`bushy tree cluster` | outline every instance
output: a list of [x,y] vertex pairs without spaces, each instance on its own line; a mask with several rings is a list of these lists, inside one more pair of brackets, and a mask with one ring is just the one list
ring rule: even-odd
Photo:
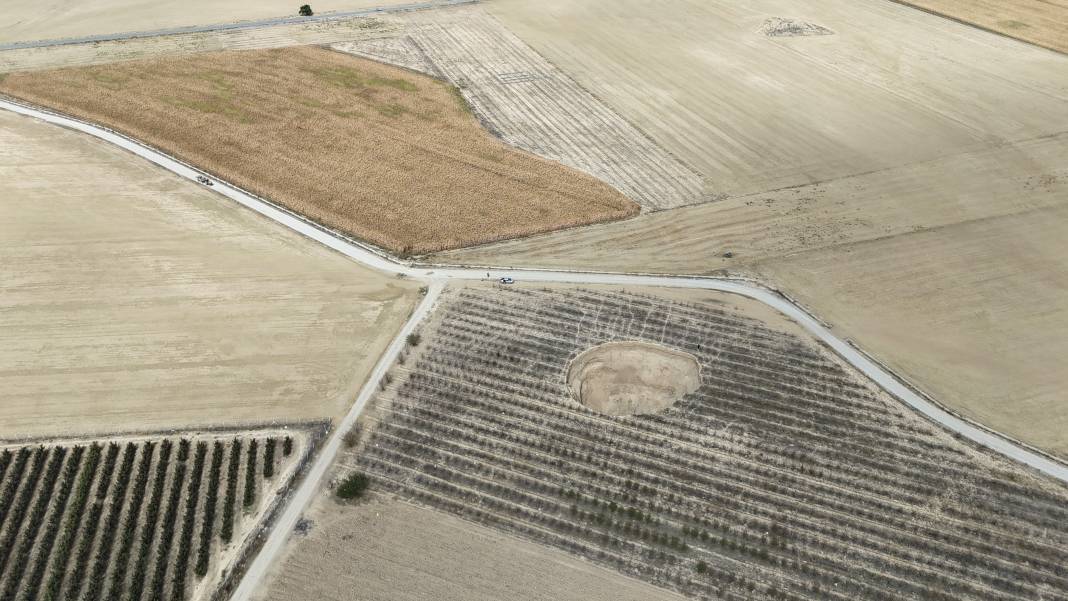
[[119,551],[116,557],[115,566],[111,579],[111,590],[115,593],[111,597],[116,597],[124,582],[127,571],[127,567],[133,545],[136,530],[139,520],[135,518],[140,516],[149,479],[151,463],[156,444],[152,442],[146,442],[143,448],[129,502],[128,517],[124,524],[120,540]]
[[199,501],[201,484],[208,447],[206,442],[201,441],[197,443],[191,479],[186,492],[186,500],[178,546],[173,566],[173,584],[170,598],[180,601],[185,598],[185,586],[197,510]]
[[55,601],[58,597],[67,574],[64,567],[70,556],[70,548],[81,524],[85,508],[90,496],[91,487],[96,477],[100,459],[102,455],[102,447],[94,443],[89,449],[85,466],[78,480],[72,502],[72,510],[67,516],[58,543],[52,556],[53,560],[49,578],[45,586],[42,598],[46,601]]
[[224,445],[217,440],[213,446],[211,466],[209,470],[208,483],[196,561],[194,572],[199,577],[206,575],[210,559],[210,551],[215,519],[224,449]]
[[[17,550],[12,558],[8,580],[0,596],[5,601],[12,601],[17,593],[20,582],[27,569],[33,547],[37,540],[37,534],[44,521],[44,515],[53,499],[53,492],[58,482],[62,465],[67,453],[66,448],[56,448],[50,453],[51,457],[39,491],[37,492],[27,523]],[[13,548],[18,541],[12,539],[0,552],[0,572],[6,566]],[[18,531],[17,527],[25,513],[21,516],[12,516],[14,521],[9,525],[10,531]]]
[[272,437],[265,440],[263,474],[265,479],[269,479],[274,476],[275,464],[275,455],[276,439]]
[[80,540],[72,560],[72,567],[69,577],[69,583],[65,597],[69,601],[75,601],[80,597],[89,565],[93,542],[100,525],[104,506],[103,500],[106,498],[111,485],[120,449],[119,445],[113,443],[108,445],[107,453],[96,490],[96,494],[89,508],[89,512],[81,526]]
[[249,444],[246,469],[245,474],[245,483],[243,493],[243,506],[247,511],[252,507],[256,499],[257,487],[257,476],[258,440],[253,438]]
[[339,498],[347,500],[351,500],[356,499],[362,496],[370,484],[370,479],[366,474],[360,473],[353,473],[344,479],[337,488],[336,493]]
[[126,494],[132,475],[138,447],[136,443],[128,443],[123,454],[114,491],[114,500],[110,505],[109,513],[105,520],[105,528],[101,535],[101,540],[87,586],[84,599],[94,601],[100,599],[103,593],[105,574],[110,562],[114,543],[117,533]]
[[40,551],[36,562],[27,582],[27,589],[35,591],[39,591],[48,565],[47,560],[59,533],[63,515],[78,480],[78,473],[86,447],[76,446],[72,451],[64,469],[59,492],[56,498],[56,510],[49,515],[44,533],[39,542]]
[[169,493],[159,535],[156,546],[157,553],[148,597],[149,601],[163,601],[166,582],[165,576],[170,560],[181,498],[181,492],[186,479],[188,468],[187,462],[180,459],[184,452],[186,458],[188,458],[189,445],[188,441],[182,440],[179,444],[179,460],[175,467],[174,474]]
[[131,584],[124,599],[134,600],[141,598],[144,588],[150,553],[155,537],[156,525],[159,517],[167,473],[169,469],[173,445],[170,440],[165,440],[161,443],[159,458],[155,472],[152,489],[142,528],[137,559],[137,564],[131,574]]
[[234,519],[237,489],[237,485],[242,445],[241,441],[234,439],[231,444],[227,475],[227,485],[223,508],[222,524],[220,530],[220,539],[227,543],[231,541],[234,529]]

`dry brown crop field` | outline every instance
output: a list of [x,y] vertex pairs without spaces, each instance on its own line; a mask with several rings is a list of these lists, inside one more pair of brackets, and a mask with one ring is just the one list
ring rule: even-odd
[[95,601],[102,599],[209,599],[225,583],[236,562],[254,549],[255,535],[275,504],[276,495],[290,484],[322,429],[296,427],[279,430],[176,434],[170,437],[137,437],[92,441],[26,443],[2,447],[0,460],[0,591],[5,599],[58,599]]
[[969,23],[1011,37],[1068,54],[1068,3],[1063,0],[895,0],[939,15]]
[[322,48],[298,47],[258,51],[211,53],[184,58],[9,75],[0,84],[2,92],[114,127],[324,224],[396,252],[417,253],[464,246],[635,215],[639,206],[595,178],[555,163],[514,150],[484,131],[451,87],[435,79]]
[[418,285],[371,271],[196,184],[183,180],[105,142],[0,110],[0,362],[0,438],[174,429],[198,426],[335,418],[345,413],[379,355],[408,316],[418,297]]
[[[425,348],[396,369],[397,377],[363,418],[360,443],[341,458],[340,476],[357,470],[370,475],[374,499],[396,498],[554,548],[696,599],[733,598],[840,600],[953,599],[1065,599],[1068,588],[1068,488],[958,440],[887,397],[780,316],[750,309],[751,301],[713,294],[664,297],[645,291],[473,287],[445,292],[440,311],[424,330]],[[610,417],[581,404],[568,392],[569,363],[588,349],[620,340],[671,348],[698,358],[701,386],[659,414]],[[284,598],[306,598],[319,589],[313,582],[302,588],[290,578]]]
[[[504,0],[484,6],[528,44],[706,178],[706,189],[727,194],[714,203],[645,215],[630,220],[438,255],[441,262],[667,273],[742,273],[763,278],[804,301],[810,309],[925,390],[962,413],[1063,456],[1068,452],[1068,415],[1062,410],[1068,372],[1053,363],[1068,352],[1068,275],[1064,260],[1068,196],[1068,57],[893,3],[816,0],[788,3],[769,0],[739,4],[687,2],[550,2],[534,7]],[[777,16],[829,29],[832,35],[768,38],[761,29]]]
[[[65,38],[224,23],[280,17],[296,16],[298,6],[286,0],[245,0],[222,3],[214,3],[201,0],[179,3],[144,3],[131,0],[46,0],[35,4],[13,4],[6,7],[5,20],[0,26],[0,43]],[[319,13],[342,11],[409,3],[409,0],[325,0],[312,6]]]
[[253,598],[259,601],[348,601],[355,598],[397,601],[498,601],[505,599],[532,601],[681,601],[684,597],[577,558],[560,550],[525,540],[495,529],[385,495],[377,495],[368,502],[352,505],[338,505],[328,493],[320,496],[305,515],[312,522],[310,533],[292,538],[287,552],[276,561],[273,571]]

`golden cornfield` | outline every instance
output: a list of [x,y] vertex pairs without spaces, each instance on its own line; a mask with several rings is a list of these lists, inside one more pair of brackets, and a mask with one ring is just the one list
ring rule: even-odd
[[396,252],[416,254],[444,250],[636,215],[640,207],[612,188],[589,175],[509,147],[482,128],[453,87],[429,77],[317,47],[224,52],[96,66],[10,74],[0,84],[0,92],[114,128],[325,225]]

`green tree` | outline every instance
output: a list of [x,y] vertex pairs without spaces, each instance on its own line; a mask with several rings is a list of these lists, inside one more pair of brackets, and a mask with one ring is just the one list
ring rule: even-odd
[[346,500],[351,500],[360,498],[364,493],[370,484],[370,480],[368,476],[362,473],[352,473],[337,488],[336,493],[339,498]]

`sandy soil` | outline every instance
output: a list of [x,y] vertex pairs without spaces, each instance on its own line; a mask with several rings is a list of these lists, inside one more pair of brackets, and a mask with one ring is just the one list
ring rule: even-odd
[[0,111],[0,309],[0,425],[0,438],[140,430],[333,417],[344,412],[383,348],[415,304],[418,286],[371,272],[220,197],[95,139]]
[[[296,16],[299,3],[280,0],[245,0],[221,3],[198,0],[191,2],[146,2],[134,0],[47,0],[43,2],[16,4],[5,7],[5,21],[0,27],[0,43],[8,42],[85,36],[188,26],[215,24],[246,20]],[[310,4],[317,14],[407,3],[412,0],[324,0]]]
[[1061,0],[897,0],[953,19],[973,24],[1015,38],[1062,52],[1068,52],[1068,2]]
[[678,350],[642,342],[619,341],[603,344],[585,351],[572,361],[567,376],[568,388],[575,399],[593,410],[610,415],[637,415],[660,412],[670,407],[683,396],[696,390],[700,385],[700,366],[692,356]]
[[682,597],[577,559],[567,553],[522,540],[438,511],[419,507],[381,495],[358,506],[340,506],[324,494],[308,513],[315,525],[307,537],[293,536],[288,555],[276,564],[276,570],[255,599],[265,601],[320,599],[327,601],[497,601],[502,599],[611,601],[622,600],[676,600]]
[[120,129],[324,224],[399,253],[434,251],[636,215],[640,207],[598,179],[553,162],[513,149],[483,130],[452,87],[429,77],[321,48],[298,48],[202,54],[192,57],[43,72],[11,74],[0,82],[1,91]]
[[[638,3],[587,4],[553,3],[543,12],[506,0],[490,8],[522,38],[667,147],[703,170],[710,186],[734,192],[716,203],[641,216],[633,220],[440,255],[439,260],[456,263],[556,266],[643,272],[706,273],[733,271],[765,276],[945,403],[1037,445],[1068,455],[1062,391],[1068,386],[1068,371],[1050,364],[1068,352],[1068,310],[1063,292],[1068,283],[1062,232],[1068,230],[1068,133],[1068,58],[897,4],[813,0],[790,4],[766,0],[741,7],[671,1],[672,10]],[[766,19],[778,16],[823,26],[835,35],[771,38],[758,33]],[[623,52],[624,41],[638,50]]]

